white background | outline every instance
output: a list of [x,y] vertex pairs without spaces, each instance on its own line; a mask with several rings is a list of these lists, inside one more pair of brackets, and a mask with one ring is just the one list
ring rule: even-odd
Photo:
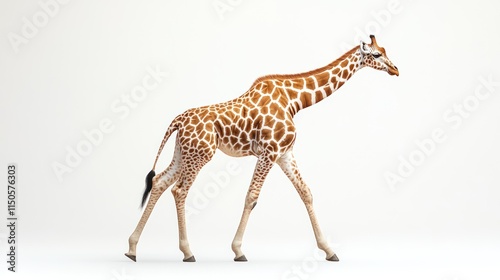
[[[477,88],[486,93],[480,79],[500,81],[499,62],[498,5],[491,1],[248,1],[73,1],[59,6],[44,24],[44,10],[38,1],[3,1],[0,5],[0,170],[6,170],[7,163],[18,163],[19,173],[19,254],[18,274],[7,272],[6,263],[0,264],[2,279],[122,279],[176,279],[215,276],[225,279],[438,279],[442,280],[499,279],[500,241],[500,148],[500,86],[496,85],[483,101],[473,97]],[[298,131],[295,153],[303,174],[312,190],[321,227],[341,261],[337,263],[326,262],[318,252],[305,209],[291,184],[277,167],[271,171],[249,222],[242,247],[250,262],[234,263],[230,247],[241,213],[255,158],[233,159],[219,152],[203,170],[191,191],[187,205],[195,210],[189,217],[188,234],[197,263],[184,264],[178,246],[175,208],[169,191],[160,199],[138,245],[138,263],[129,262],[122,254],[128,250],[127,240],[140,217],[139,204],[145,176],[153,164],[157,149],[170,120],[187,108],[225,101],[241,95],[262,74],[304,72],[328,64],[362,39],[368,42],[372,32],[401,73],[398,78],[370,69],[363,69],[330,98],[296,115]],[[84,132],[93,131],[107,118],[115,129],[104,136],[81,161],[59,179],[53,169],[55,162],[66,165],[67,151],[86,141]],[[420,149],[415,142],[430,137],[435,129],[442,130],[444,139],[392,188],[383,176],[389,171],[397,175],[402,158],[407,160]],[[112,108],[139,86],[152,68],[169,74],[125,115]],[[213,174],[228,174],[227,164],[237,165],[237,172],[229,175],[229,187],[216,182]],[[168,165],[173,148],[171,140],[164,150],[157,172]],[[465,101],[468,105],[467,118],[447,112]],[[6,256],[6,226],[0,227],[0,254]],[[38,20],[43,24],[23,38],[23,27]],[[1,189],[0,209],[6,215],[6,188]],[[25,39],[22,44],[11,44],[12,33]],[[215,9],[226,4],[230,9],[223,11]]]

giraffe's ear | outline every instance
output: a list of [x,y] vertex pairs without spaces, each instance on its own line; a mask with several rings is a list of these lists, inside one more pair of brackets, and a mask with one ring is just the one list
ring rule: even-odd
[[360,51],[364,54],[368,54],[372,52],[372,49],[368,46],[362,41],[360,41]]

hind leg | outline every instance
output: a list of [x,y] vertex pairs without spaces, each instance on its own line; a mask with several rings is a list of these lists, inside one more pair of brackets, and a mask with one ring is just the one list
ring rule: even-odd
[[173,159],[168,168],[153,178],[153,187],[151,191],[150,197],[140,220],[136,228],[132,234],[129,238],[129,251],[125,255],[132,260],[136,262],[136,247],[139,240],[141,234],[151,213],[152,213],[154,207],[159,198],[165,190],[178,180],[180,176],[181,164],[180,149],[176,146]]
[[181,177],[175,186],[171,190],[175,200],[178,219],[179,241],[179,248],[182,252],[184,256],[183,259],[184,262],[194,262],[196,261],[190,249],[187,234],[185,216],[185,203],[188,192],[201,168],[210,160],[213,155],[213,152],[197,152],[199,153],[189,155],[182,159],[183,163]]

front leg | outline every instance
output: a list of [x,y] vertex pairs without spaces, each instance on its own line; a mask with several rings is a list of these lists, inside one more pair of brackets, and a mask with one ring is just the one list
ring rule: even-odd
[[303,180],[301,176],[294,157],[294,156],[291,150],[282,156],[277,162],[278,164],[290,180],[296,189],[305,205],[311,222],[317,243],[318,248],[322,250],[326,253],[326,259],[330,261],[338,261],[339,259],[333,251],[329,246],[320,229],[319,224],[315,215],[312,203],[313,199],[310,190]]
[[241,249],[244,232],[251,212],[256,205],[261,188],[267,175],[274,164],[275,157],[261,155],[258,160],[256,166],[253,176],[252,181],[246,196],[244,208],[242,216],[236,233],[232,243],[232,249],[235,254],[234,261],[247,261],[247,260]]

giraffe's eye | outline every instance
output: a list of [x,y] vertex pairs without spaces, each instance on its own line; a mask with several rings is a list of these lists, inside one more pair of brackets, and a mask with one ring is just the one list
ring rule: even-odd
[[373,57],[375,58],[379,58],[381,55],[381,53],[373,53]]

